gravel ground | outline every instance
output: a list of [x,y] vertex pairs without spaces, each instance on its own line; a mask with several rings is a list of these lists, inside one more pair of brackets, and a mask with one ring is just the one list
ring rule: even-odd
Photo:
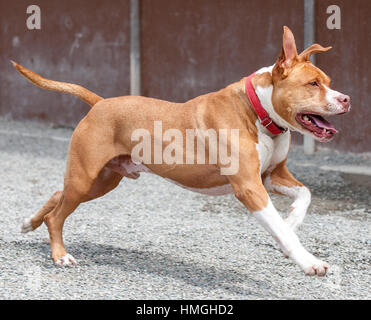
[[[53,192],[62,188],[66,155],[71,129],[54,127],[33,122],[18,122],[3,118],[0,121],[0,159],[2,166],[0,174],[0,299],[370,299],[370,243],[370,190],[346,184],[338,173],[319,170],[319,165],[353,164],[371,166],[370,155],[343,154],[322,150],[313,156],[304,156],[301,147],[292,148],[289,165],[296,177],[312,189],[313,197],[311,208],[298,234],[307,249],[331,265],[330,273],[325,278],[306,277],[297,266],[283,257],[273,240],[232,195],[217,197],[210,197],[187,191],[153,175],[143,174],[137,181],[127,180],[105,197],[83,204],[67,219],[64,231],[66,247],[79,263],[78,267],[65,269],[56,268],[51,263],[47,229],[43,225],[35,232],[20,234],[21,221],[38,210]],[[273,196],[273,201],[282,213],[291,202],[282,197]]]

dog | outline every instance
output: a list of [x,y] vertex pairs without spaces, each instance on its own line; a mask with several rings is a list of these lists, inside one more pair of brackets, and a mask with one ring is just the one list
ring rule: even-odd
[[[298,55],[293,32],[285,26],[283,32],[282,51],[273,66],[263,68],[219,91],[202,95],[184,103],[175,103],[146,97],[134,96],[117,97],[105,99],[78,85],[48,80],[12,61],[15,68],[32,83],[44,89],[60,91],[74,95],[86,102],[92,107],[74,130],[69,147],[63,190],[56,191],[38,212],[23,222],[22,232],[35,231],[44,221],[48,228],[53,262],[58,266],[76,266],[75,260],[64,248],[62,232],[65,219],[82,203],[100,197],[114,189],[123,178],[138,179],[140,172],[151,172],[193,191],[214,195],[233,193],[277,242],[285,257],[291,258],[307,275],[324,276],[329,268],[328,264],[309,253],[301,244],[295,230],[303,220],[311,200],[310,190],[292,176],[286,165],[292,130],[308,135],[321,142],[330,141],[338,131],[324,117],[346,113],[351,109],[349,96],[330,89],[330,78],[310,62],[310,55],[331,50],[315,43]],[[163,129],[177,130],[183,139],[189,130],[225,129],[238,130],[238,136],[227,135],[225,145],[238,158],[238,171],[227,174],[221,174],[226,165],[219,157],[216,162],[197,163],[193,161],[167,163],[155,162],[153,154],[145,164],[132,156],[137,144],[132,140],[134,131],[141,128],[150,134],[149,147],[157,147],[163,152],[171,143],[160,145],[154,137],[156,129],[153,124],[160,119]],[[294,201],[288,217],[283,219],[272,204],[268,192],[292,197]],[[206,157],[221,152],[205,145]]]

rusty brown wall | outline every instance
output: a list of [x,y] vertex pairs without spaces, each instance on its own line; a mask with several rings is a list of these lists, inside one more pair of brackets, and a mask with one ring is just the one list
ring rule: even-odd
[[[318,43],[325,45],[330,45],[334,48],[327,53],[317,55],[317,65],[330,75],[332,79],[332,88],[339,91],[347,94],[351,96],[352,109],[350,113],[346,115],[334,118],[334,122],[341,131],[329,146],[339,150],[359,152],[371,152],[371,109],[370,105],[371,97],[371,88],[370,84],[371,66],[370,60],[371,50],[371,28],[370,24],[371,10],[371,1],[365,0],[338,0],[334,1],[328,0],[317,1],[316,14],[317,19],[316,38]],[[339,5],[341,12],[341,30],[328,30],[326,26],[327,17],[326,8],[333,4]]]
[[283,24],[291,27],[296,36],[299,48],[303,47],[303,0],[252,0],[248,1],[244,0],[142,0],[141,10],[142,24],[142,91],[143,95],[173,100],[181,102],[199,95],[222,88],[229,84],[238,80],[261,67],[273,65],[281,49]]
[[[182,102],[201,94],[221,89],[231,83],[237,81],[262,67],[272,65],[276,60],[281,50],[283,26],[288,25],[295,34],[298,50],[303,49],[304,21],[303,0],[227,0],[155,0],[141,0],[142,90],[142,95]],[[299,134],[294,134],[294,143],[302,143],[302,138]]]
[[[130,86],[129,45],[129,0],[49,0],[27,1],[22,0],[10,1],[0,0],[0,97],[0,115],[10,114],[14,119],[40,119],[59,124],[74,125],[85,115],[89,108],[86,104],[74,97],[64,94],[42,90],[29,83],[18,74],[11,66],[9,60],[13,60],[48,78],[80,84],[105,97],[128,94]],[[28,30],[26,26],[26,7],[31,4],[40,5],[42,22],[41,30]]]
[[[13,70],[8,60],[12,59],[49,78],[78,83],[105,97],[129,94],[130,85],[129,46],[129,0],[37,0],[42,12],[42,31],[28,31],[26,27],[26,6],[32,3],[24,0],[10,1],[0,0],[0,115],[8,114],[17,119],[39,119],[60,124],[75,125],[90,108],[77,99],[68,95],[44,91],[30,84]],[[183,101],[201,94],[220,89],[261,67],[273,64],[280,51],[283,25],[288,25],[294,32],[299,50],[303,48],[304,9],[302,0],[141,0],[142,91],[143,95],[178,101]],[[368,59],[370,52],[370,28],[368,20],[371,15],[371,1],[365,0],[316,0],[316,39],[320,44],[333,46],[333,51],[317,56],[317,64],[333,78],[333,88],[348,94],[352,97],[353,109],[351,113],[334,120],[341,132],[332,143],[325,145],[340,150],[361,152],[371,150],[369,141],[371,117],[367,109],[371,91],[369,82],[370,66]],[[326,29],[326,6],[337,3],[342,8],[342,30]],[[294,141],[299,144],[302,139],[296,135]]]

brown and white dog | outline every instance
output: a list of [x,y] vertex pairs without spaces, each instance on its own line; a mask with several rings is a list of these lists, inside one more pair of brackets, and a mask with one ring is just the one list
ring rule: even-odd
[[[337,131],[323,116],[339,115],[350,110],[350,97],[330,89],[330,78],[310,62],[309,58],[311,54],[330,50],[315,43],[298,56],[293,34],[288,28],[284,27],[282,52],[275,64],[261,69],[251,76],[218,91],[197,97],[183,104],[136,96],[128,96],[104,99],[78,85],[48,80],[13,62],[15,68],[29,80],[42,88],[70,93],[82,99],[92,107],[90,111],[75,129],[71,139],[63,190],[55,192],[46,204],[35,214],[23,222],[22,233],[34,230],[45,222],[49,231],[53,262],[58,266],[76,265],[76,260],[66,252],[63,242],[62,231],[65,219],[82,203],[102,196],[115,188],[124,177],[136,179],[141,171],[153,173],[194,191],[209,194],[223,194],[232,192],[275,239],[285,255],[293,260],[308,275],[324,276],[329,266],[311,254],[302,246],[294,230],[303,220],[311,200],[310,190],[293,177],[286,166],[291,130],[309,135],[322,142],[329,141]],[[153,125],[156,120],[162,120],[163,130],[174,128],[182,133],[184,139],[188,129],[236,129],[239,133],[237,141],[228,138],[227,143],[230,151],[237,144],[239,166],[237,172],[227,175],[220,174],[225,164],[220,162],[200,164],[195,162],[177,163],[138,163],[132,159],[132,152],[136,145],[131,139],[134,131],[139,128],[145,128],[151,135],[151,146],[155,146]],[[291,212],[284,221],[271,202],[268,191],[294,198]],[[267,119],[260,119],[259,110],[267,113]],[[206,147],[206,155],[217,151]],[[253,88],[248,96],[248,84]],[[164,143],[161,148],[165,149],[169,144]]]

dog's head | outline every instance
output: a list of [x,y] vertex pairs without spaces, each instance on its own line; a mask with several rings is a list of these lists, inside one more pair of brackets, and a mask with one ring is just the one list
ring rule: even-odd
[[310,54],[324,52],[328,51],[331,47],[325,48],[318,44],[314,44],[298,55],[294,37],[289,28],[284,27],[283,42],[282,51],[272,70],[272,80],[273,84],[272,101],[275,111],[291,128],[304,134],[311,135],[321,142],[325,142],[331,140],[337,131],[331,123],[324,119],[324,117],[346,113],[350,110],[350,97],[334,90],[330,89],[330,78],[322,71],[310,62]]

